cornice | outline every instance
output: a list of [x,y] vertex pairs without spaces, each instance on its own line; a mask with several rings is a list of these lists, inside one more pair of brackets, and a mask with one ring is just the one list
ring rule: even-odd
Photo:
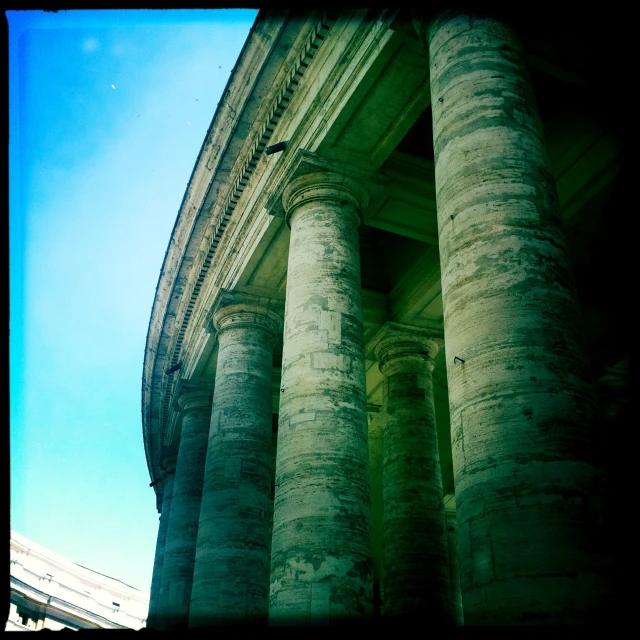
[[[335,65],[323,95],[318,95],[311,111],[313,116],[300,124],[300,146],[315,152],[321,147],[328,133],[333,129],[354,92],[358,90],[370,67],[392,40],[394,32],[390,24],[398,9],[356,9],[353,13],[352,22],[359,25],[352,37],[349,45]],[[359,165],[370,170],[378,170],[380,162],[377,153],[365,154],[350,150],[346,158],[351,165]],[[345,31],[350,30],[345,25]]]
[[[66,617],[77,623],[84,624],[92,624],[99,628],[102,624],[102,628],[123,629],[131,628],[115,622],[95,612],[38,589],[10,575],[10,590],[16,597],[28,601],[28,605],[35,609],[45,606],[47,617]],[[143,619],[126,612],[127,617],[142,621]]]
[[[363,75],[388,43],[385,33],[389,28],[386,22],[397,10],[388,11],[359,9],[343,9],[327,37],[326,42],[319,52],[294,97],[291,108],[285,111],[279,125],[278,140],[288,140],[286,150],[260,165],[258,174],[243,207],[242,216],[235,218],[235,224],[225,236],[228,242],[223,258],[216,267],[216,280],[222,286],[234,288],[252,251],[263,235],[280,224],[268,215],[266,203],[273,189],[284,183],[282,177],[288,170],[298,152],[306,149],[313,153],[313,136],[321,132],[327,135],[340,108],[336,103],[347,101]],[[340,171],[344,170],[344,158],[338,158]],[[207,292],[207,304],[213,298]],[[234,253],[237,247],[242,247],[242,252]],[[370,192],[375,194],[376,182]]]
[[[173,232],[158,286],[147,339],[142,388],[143,436],[148,466],[153,477],[157,461],[156,448],[163,439],[173,391],[173,379],[167,378],[166,369],[180,362],[184,340],[197,299],[229,220],[242,196],[279,120],[289,103],[297,85],[320,47],[332,23],[326,16],[318,19],[276,96],[267,118],[259,128],[249,153],[239,162],[234,163],[234,177],[224,176],[224,185],[230,184],[220,206],[220,193],[211,194],[212,185],[220,167],[220,161],[237,131],[239,112],[244,110],[251,95],[251,86],[234,102],[231,90],[248,76],[255,84],[277,43],[285,22],[283,12],[271,11],[259,16],[245,45],[214,118],[193,173]],[[158,406],[154,396],[159,393],[160,405],[158,431],[150,443],[152,404]],[[262,53],[261,62],[247,65],[255,47]],[[211,219],[207,217],[207,200],[213,198],[216,212]],[[197,249],[209,228],[207,249],[198,253]],[[233,112],[234,128],[224,127],[229,110]],[[256,42],[260,37],[268,41],[266,53],[262,42]],[[217,133],[220,125],[225,128],[224,135]],[[191,221],[188,239],[185,229]],[[200,192],[194,205],[194,192]],[[269,34],[269,27],[278,33]]]
[[[11,546],[22,554],[35,558],[46,567],[57,573],[53,575],[61,573],[70,576],[84,584],[89,584],[92,588],[106,590],[122,597],[143,602],[147,601],[143,594],[147,593],[111,577],[99,573],[63,558],[54,558],[51,554],[21,545],[22,549],[18,550],[11,539]],[[12,562],[23,567],[24,570],[39,578],[41,577],[39,572],[31,571],[18,556]],[[12,579],[19,579],[12,575]],[[30,585],[33,589],[37,588]]]
[[[158,393],[162,382],[162,376],[158,376],[158,369],[166,364],[165,351],[173,334],[177,302],[187,279],[179,273],[184,271],[188,246],[188,236],[192,236],[198,223],[203,204],[210,189],[213,176],[223,160],[237,118],[234,118],[251,87],[246,87],[245,92],[233,90],[239,77],[260,67],[275,45],[277,33],[281,27],[281,16],[259,14],[244,45],[215,113],[193,171],[175,223],[164,259],[157,287],[148,331],[143,369],[142,398],[143,438],[148,465],[152,476],[154,475],[150,436],[153,395]],[[157,433],[157,440],[162,441],[162,433]]]
[[[207,251],[201,252],[200,259],[192,265],[192,272],[198,274],[196,278],[191,279],[182,296],[183,306],[180,325],[168,353],[172,354],[168,363],[169,367],[176,365],[180,361],[186,332],[189,326],[196,303],[218,247],[232,215],[274,131],[296,88],[329,30],[331,21],[325,16],[321,16],[316,22],[306,43],[296,58],[296,63],[287,76],[261,129],[261,133],[244,160],[234,163],[237,168],[235,181],[227,178],[225,182],[233,185],[227,197],[225,206],[213,216]],[[160,428],[163,441],[169,415],[173,390],[173,378],[166,378],[163,395]]]
[[281,117],[290,102],[295,90],[329,30],[331,21],[324,16],[318,19],[303,49],[298,55],[296,64],[277,93],[267,118],[259,128],[252,146],[241,162],[236,164],[235,178],[226,181],[232,185],[224,201],[225,203],[213,218],[207,242],[208,246],[193,266],[194,271],[199,275],[193,280],[189,299],[173,349],[171,363],[176,364],[180,356],[185,333],[188,328],[194,306],[213,260],[214,255],[232,215],[242,197]]

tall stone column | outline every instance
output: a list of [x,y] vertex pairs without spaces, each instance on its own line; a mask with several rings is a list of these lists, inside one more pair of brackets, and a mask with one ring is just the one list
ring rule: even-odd
[[452,611],[454,621],[457,626],[464,626],[464,621],[460,583],[459,567],[458,556],[457,522],[455,510],[448,510],[445,503],[445,511],[447,534],[447,542],[449,562],[450,588]]
[[442,284],[462,592],[466,625],[588,623],[600,614],[608,587],[603,582],[604,567],[600,507],[604,489],[594,450],[596,409],[581,332],[577,297],[559,217],[556,190],[549,169],[542,128],[519,40],[507,25],[487,17],[448,12],[418,26],[430,58],[434,153]]
[[243,623],[266,623],[268,614],[272,446],[272,398],[273,344],[282,324],[281,317],[258,299],[223,291],[214,311],[213,319],[219,345],[213,408],[204,482],[190,615],[191,626]]
[[383,430],[384,572],[385,579],[383,615],[409,617],[426,616],[435,627],[451,623],[450,586],[442,483],[434,408],[432,375],[433,359],[438,349],[437,343],[423,330],[388,322],[374,340],[374,352],[384,379],[382,412]]
[[374,615],[378,617],[381,613],[381,606],[383,599],[384,563],[383,488],[383,427],[382,414],[378,405],[368,405],[368,434],[369,456],[371,508],[371,532],[372,568],[374,607]]
[[188,625],[199,516],[201,503],[204,471],[211,412],[211,392],[209,388],[183,381],[178,398],[178,403],[182,413],[182,427],[169,520],[163,569],[163,581],[168,587],[168,592],[163,595],[164,608],[167,622],[165,628],[184,628]]
[[164,482],[161,511],[152,578],[150,594],[149,610],[147,618],[146,628],[154,628],[158,626],[158,609],[161,597],[163,569],[166,540],[175,474],[176,457],[169,461],[165,461]]
[[286,187],[282,200],[291,229],[287,282],[271,566],[270,618],[271,624],[310,624],[369,616],[372,612],[371,541],[366,398],[358,230],[367,196],[356,182],[342,175],[329,172],[301,175]]

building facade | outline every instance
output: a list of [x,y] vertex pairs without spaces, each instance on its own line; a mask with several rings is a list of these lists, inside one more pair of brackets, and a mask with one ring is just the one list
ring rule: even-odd
[[625,238],[609,216],[623,206],[623,139],[612,105],[596,98],[594,88],[609,62],[591,46],[590,25],[525,16],[455,12],[412,14],[396,9],[260,10],[219,104],[190,179],[164,259],[149,326],[143,371],[142,411],[145,452],[160,518],[147,626],[162,628],[247,623],[308,625],[425,616],[432,625],[588,624],[605,620],[615,592],[617,559],[611,522],[618,490],[610,435],[625,419],[628,403],[629,329],[620,305],[603,303],[603,283],[625,269]]
[[10,600],[6,631],[81,629],[139,629],[145,626],[149,600],[149,592],[141,591],[118,580],[81,566],[64,557],[45,548],[12,531],[10,543]]

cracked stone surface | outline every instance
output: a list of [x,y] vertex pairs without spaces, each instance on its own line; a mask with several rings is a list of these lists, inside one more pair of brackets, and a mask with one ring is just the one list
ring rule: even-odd
[[583,623],[591,619],[608,586],[603,582],[602,533],[599,512],[603,488],[593,449],[596,410],[579,323],[577,297],[559,218],[556,190],[550,174],[539,116],[519,41],[506,25],[491,19],[446,12],[430,24],[426,34],[430,58],[437,207],[457,515],[461,585],[466,625]]
[[159,611],[164,589],[163,584],[163,570],[164,556],[166,549],[166,541],[173,488],[175,476],[175,459],[171,461],[171,465],[166,467],[165,475],[162,508],[159,526],[150,594],[149,612],[147,619],[147,627],[151,628],[160,627]]
[[272,388],[273,342],[281,324],[281,318],[269,310],[247,304],[231,304],[219,309],[214,315],[219,347],[211,426],[209,437],[190,614],[190,626],[266,622],[268,613],[270,537],[271,533],[272,435]]
[[464,618],[460,585],[458,554],[457,527],[455,510],[454,512],[446,512],[447,538],[447,547],[449,560],[450,578],[450,596],[454,621],[457,626],[464,626]]
[[452,624],[449,566],[448,560],[442,483],[434,407],[432,374],[434,357],[438,349],[436,342],[429,339],[429,333],[388,322],[380,332],[381,338],[375,350],[380,370],[385,377],[381,414],[383,423],[384,575],[383,615],[408,617],[427,616],[435,627]]
[[164,593],[165,628],[186,628],[188,624],[199,515],[200,511],[207,442],[211,412],[211,392],[205,389],[185,390],[178,399],[182,413],[182,430],[175,475],[163,565],[163,583],[168,586],[168,593]]
[[275,624],[312,624],[370,616],[373,606],[370,536],[370,507],[366,399],[358,231],[366,196],[357,183],[342,175],[328,172],[301,176],[286,187],[283,202],[291,228],[291,236],[287,283],[271,565],[270,621]]

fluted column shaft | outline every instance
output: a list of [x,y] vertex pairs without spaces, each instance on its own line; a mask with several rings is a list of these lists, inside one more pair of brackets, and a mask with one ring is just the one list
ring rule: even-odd
[[385,375],[382,407],[383,435],[384,561],[384,591],[383,616],[426,616],[433,626],[451,624],[450,586],[443,495],[433,398],[432,370],[437,344],[400,330],[380,342],[376,350],[380,371]]
[[166,540],[175,474],[175,462],[170,471],[165,472],[164,485],[162,500],[161,514],[159,524],[150,595],[149,609],[146,626],[149,628],[155,628],[158,624],[157,614],[162,592],[162,583],[164,556],[166,549]]
[[577,297],[558,212],[557,194],[549,169],[542,128],[519,40],[505,24],[489,18],[446,12],[421,29],[430,60],[435,170],[444,316],[463,606],[466,625],[587,623],[601,611],[605,593],[600,506],[604,487],[595,461],[594,426],[597,413],[581,334]]
[[207,456],[191,606],[191,627],[224,623],[266,622],[268,614],[272,463],[272,389],[273,343],[282,320],[273,312],[246,304],[234,304],[218,310],[214,316],[219,346],[213,409]]
[[179,398],[179,404],[182,411],[182,428],[167,535],[166,548],[163,566],[163,582],[168,585],[168,593],[164,594],[164,607],[167,620],[166,628],[184,628],[188,625],[199,516],[201,503],[204,471],[211,410],[211,391],[201,389],[184,391]]
[[291,227],[286,300],[271,569],[270,620],[276,624],[310,624],[371,615],[372,607],[369,475],[367,441],[367,423],[358,230],[366,196],[355,181],[333,173],[303,175],[285,188],[283,202]]

